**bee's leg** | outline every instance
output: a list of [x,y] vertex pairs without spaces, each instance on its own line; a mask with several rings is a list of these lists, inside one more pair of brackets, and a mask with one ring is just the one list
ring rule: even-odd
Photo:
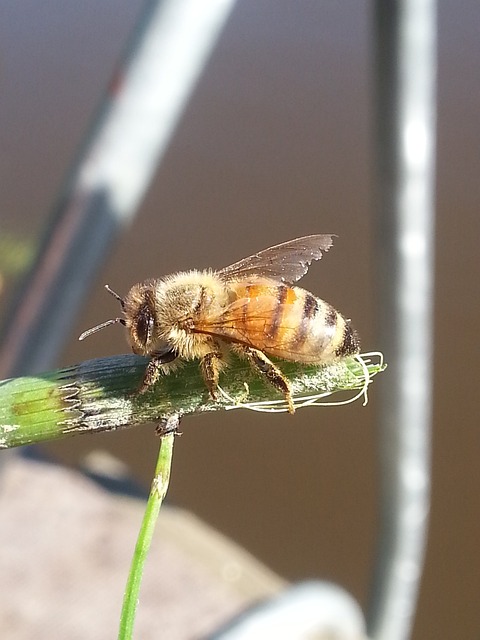
[[153,355],[146,368],[142,382],[142,383],[139,389],[139,393],[143,393],[149,390],[158,380],[162,372],[162,366],[172,362],[179,356],[176,350],[173,349],[166,352]]
[[251,364],[262,376],[266,377],[269,383],[284,394],[288,407],[289,414],[295,414],[295,409],[292,398],[290,383],[280,370],[262,351],[249,347],[243,347],[242,350]]
[[224,359],[223,355],[221,351],[213,351],[206,354],[202,359],[200,364],[201,372],[208,390],[213,400],[217,400],[217,391],[220,371],[222,371]]

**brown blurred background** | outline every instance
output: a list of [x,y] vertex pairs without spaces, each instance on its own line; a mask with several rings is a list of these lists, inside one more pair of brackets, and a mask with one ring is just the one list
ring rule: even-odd
[[[117,307],[101,286],[105,281],[122,294],[138,280],[192,267],[220,267],[275,243],[310,233],[338,233],[334,249],[305,277],[305,285],[353,319],[367,350],[382,349],[375,337],[375,273],[372,136],[372,4],[365,2],[239,1],[190,102],[136,220],[107,259],[58,365],[126,351],[123,332],[115,327],[79,344],[76,339],[81,331],[117,313]],[[334,580],[366,605],[376,538],[375,383],[367,406],[301,410],[296,416],[271,417],[242,411],[187,420],[182,427],[185,436],[177,440],[169,500],[187,508],[240,543],[289,580],[316,577]],[[475,0],[462,0],[439,6],[438,148],[435,394],[433,446],[433,495],[429,544],[414,636],[416,640],[460,637],[464,640],[479,638],[480,536],[480,441],[477,403],[479,302],[478,284],[480,111],[480,7]],[[59,185],[85,133],[141,8],[140,1],[66,3],[52,0],[12,3],[0,0],[0,93],[1,150],[0,230],[34,243],[43,228]],[[74,465],[92,448],[107,449],[128,462],[136,478],[148,487],[158,446],[151,426],[113,434],[77,438],[44,447],[48,454]]]

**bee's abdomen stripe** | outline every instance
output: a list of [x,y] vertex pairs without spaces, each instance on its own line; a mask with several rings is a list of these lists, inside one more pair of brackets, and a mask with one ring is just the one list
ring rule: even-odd
[[295,348],[301,347],[307,339],[311,327],[311,323],[316,316],[319,310],[318,299],[307,291],[304,295],[304,300],[300,323],[299,324],[296,333],[294,344]]
[[328,327],[332,327],[336,326],[337,322],[338,315],[336,310],[332,307],[330,306],[326,314],[325,315],[324,321],[326,326]]
[[273,338],[277,337],[278,332],[281,325],[283,315],[285,310],[284,305],[286,301],[288,293],[288,287],[284,285],[280,285],[277,289],[277,297],[274,314],[273,314],[270,332],[270,336],[269,337]]
[[359,341],[356,332],[352,328],[348,322],[345,322],[345,326],[343,335],[343,339],[341,343],[337,348],[335,352],[337,356],[341,357],[354,354],[358,352],[360,347]]

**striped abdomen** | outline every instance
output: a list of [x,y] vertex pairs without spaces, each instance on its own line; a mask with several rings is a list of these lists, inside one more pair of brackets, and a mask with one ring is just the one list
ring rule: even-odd
[[316,363],[327,362],[339,357],[357,353],[359,349],[358,339],[347,320],[329,304],[298,287],[273,284],[246,284],[240,283],[231,283],[237,299],[225,312],[222,321],[224,335],[234,340],[247,343],[268,354],[285,359],[308,363]]

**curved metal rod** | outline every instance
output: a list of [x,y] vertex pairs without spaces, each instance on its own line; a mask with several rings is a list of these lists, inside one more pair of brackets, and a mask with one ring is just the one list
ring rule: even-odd
[[131,220],[171,139],[177,123],[236,0],[149,0],[122,63],[119,67],[94,125],[64,186],[36,259],[20,290],[16,302],[2,329],[0,356],[0,378],[41,371],[51,367],[70,332],[72,322],[88,291],[88,287],[122,225]]
[[379,195],[377,253],[380,297],[379,306],[380,339],[379,344],[389,363],[389,368],[379,385],[379,427],[381,470],[380,537],[368,620],[369,636],[377,640],[405,640],[410,637],[413,625],[426,545],[430,492],[430,440],[432,405],[433,298],[434,248],[434,186],[436,55],[436,5],[434,0],[413,0],[395,1],[376,0],[377,112],[376,116]]

